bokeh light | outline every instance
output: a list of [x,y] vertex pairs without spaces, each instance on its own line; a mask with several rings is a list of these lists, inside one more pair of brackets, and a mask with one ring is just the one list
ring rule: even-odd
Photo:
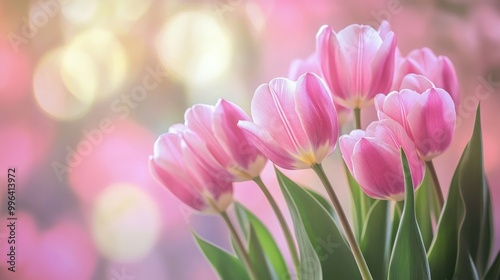
[[[113,95],[122,84],[126,78],[129,70],[129,63],[127,54],[123,46],[110,31],[100,28],[93,28],[85,31],[76,36],[68,45],[64,58],[63,66],[64,64],[63,72],[72,77],[64,80],[69,89],[75,96],[96,94],[99,93],[97,98],[104,99]],[[92,92],[93,86],[84,86],[85,82],[96,84],[95,92]],[[87,60],[91,61],[82,65]]]
[[79,96],[71,93],[66,87],[62,75],[62,68],[65,49],[61,48],[47,53],[42,59],[37,66],[34,73],[33,84],[33,88],[35,99],[42,110],[55,119],[66,121],[74,120],[84,115],[90,108],[94,100],[93,96]]
[[166,68],[170,72],[183,82],[189,84],[196,84],[209,82],[221,76],[226,71],[232,57],[232,44],[228,32],[222,24],[216,19],[214,14],[200,10],[193,10],[191,11],[183,11],[176,14],[169,19],[158,36],[157,43],[157,50],[162,61]]
[[80,24],[88,21],[92,19],[96,13],[98,8],[99,0],[72,0],[67,3],[61,7],[62,13],[65,18],[71,23],[76,24]]
[[105,189],[96,201],[92,217],[92,232],[96,243],[101,253],[109,259],[116,261],[135,261],[139,260],[147,255],[153,247],[159,235],[160,224],[159,213],[154,201],[144,192],[140,190],[137,186],[118,184]]

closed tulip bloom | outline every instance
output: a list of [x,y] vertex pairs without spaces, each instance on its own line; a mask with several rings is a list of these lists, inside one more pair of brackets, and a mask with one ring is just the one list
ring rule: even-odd
[[405,89],[402,85],[402,81],[406,75],[412,73],[422,75],[429,79],[437,88],[442,88],[451,95],[456,107],[459,103],[459,87],[457,75],[453,64],[449,58],[441,55],[437,57],[428,47],[411,51],[398,65],[397,76],[394,81],[396,90]]
[[231,174],[233,181],[241,181],[250,180],[258,176],[266,164],[267,160],[263,154],[253,145],[249,141],[248,137],[237,125],[240,120],[250,120],[247,114],[240,108],[236,105],[221,98],[215,106],[197,104],[187,110],[185,115],[186,127],[198,137],[193,137],[192,133],[185,133],[185,140],[189,143],[200,140],[199,137],[205,143],[209,153],[205,157],[212,157],[221,166]]
[[398,92],[393,92],[386,96],[382,95],[378,95],[375,100],[375,104],[378,114],[379,119],[392,119],[399,123],[403,126],[410,137],[415,143],[420,156],[424,161],[429,161],[444,152],[449,146],[453,137],[456,120],[456,115],[455,106],[451,97],[445,90],[438,88],[429,88],[421,94],[412,90],[405,89]]
[[198,211],[209,213],[217,213],[226,210],[232,201],[233,186],[231,182],[220,178],[221,170],[215,165],[210,166],[201,155],[194,153],[192,149],[183,140],[182,134],[175,130],[183,130],[182,126],[178,126],[169,132],[160,136],[156,141],[154,145],[154,152],[150,159],[150,168],[155,177],[178,198],[187,205]]
[[388,23],[384,23],[378,31],[369,26],[353,24],[337,33],[329,26],[322,26],[317,35],[316,49],[322,73],[334,97],[334,102],[351,109],[362,108],[371,104],[373,99],[377,94],[389,92],[392,83],[395,65],[396,39]]
[[413,142],[406,133],[403,127],[393,120],[388,119],[371,123],[368,127],[366,131],[358,130],[354,130],[348,135],[340,136],[339,143],[342,155],[351,173],[365,193],[371,197],[377,199],[400,200],[404,199],[404,176],[400,154],[400,150],[402,147],[408,157],[413,184],[416,190],[421,183],[424,173],[424,164],[417,155],[415,146]]
[[239,121],[239,127],[246,131],[257,148],[263,152],[265,156],[277,165],[287,169],[299,169],[308,168],[319,163],[334,150],[338,136],[338,127],[337,114],[328,90],[322,79],[314,74],[308,73],[299,77],[296,82],[283,78],[272,79],[268,84],[264,84],[258,87],[252,100],[251,109],[253,121]]

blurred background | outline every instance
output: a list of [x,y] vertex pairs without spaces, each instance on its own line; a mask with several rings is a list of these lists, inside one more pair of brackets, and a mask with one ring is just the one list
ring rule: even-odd
[[[475,109],[481,100],[482,106],[485,167],[492,191],[496,234],[495,253],[500,245],[500,154],[498,123],[500,119],[500,1],[432,0],[377,0],[373,1],[307,0],[290,1],[282,0],[38,0],[1,0],[0,9],[0,182],[6,182],[8,167],[16,167],[17,273],[11,273],[6,270],[7,206],[7,188],[0,189],[0,217],[1,279],[57,280],[62,279],[150,280],[163,279],[216,279],[215,274],[196,247],[190,232],[194,230],[216,244],[229,249],[228,234],[220,218],[192,213],[153,179],[148,170],[148,160],[156,137],[175,123],[182,122],[184,110],[196,102],[213,104],[221,97],[237,103],[248,112],[252,93],[258,85],[279,76],[286,76],[292,59],[307,57],[315,49],[315,34],[321,25],[328,24],[339,30],[352,23],[368,24],[377,27],[382,20],[388,20],[397,36],[400,49],[404,56],[414,48],[429,47],[436,53],[449,56],[457,68],[461,89],[461,97],[456,134],[451,148],[435,162],[445,193],[461,153],[471,135]],[[286,246],[273,214],[260,191],[251,183],[240,183],[235,186],[235,197],[259,215],[274,232],[284,252]],[[346,180],[337,150],[326,162],[327,172],[347,207],[349,203]],[[285,172],[297,181],[322,191],[311,170]],[[271,164],[262,175],[281,205],[285,204],[276,184]],[[363,112],[364,127],[375,117],[373,110]],[[353,127],[348,123],[344,131]]]

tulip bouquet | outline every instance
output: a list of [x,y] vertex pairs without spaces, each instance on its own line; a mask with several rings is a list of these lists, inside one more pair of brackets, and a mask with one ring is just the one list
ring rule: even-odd
[[[151,169],[156,178],[184,203],[201,212],[219,215],[224,219],[231,234],[234,254],[211,243],[194,233],[195,240],[221,279],[396,279],[500,279],[500,258],[490,259],[493,234],[491,202],[488,185],[484,173],[480,113],[478,108],[473,134],[457,166],[445,201],[432,160],[447,149],[453,138],[459,94],[456,73],[450,60],[425,48],[413,51],[405,57],[398,50],[395,35],[386,21],[377,29],[362,25],[351,25],[337,33],[326,25],[318,31],[315,52],[307,59],[293,61],[288,78],[277,78],[257,88],[251,104],[251,118],[235,104],[222,99],[214,106],[196,104],[185,112],[185,123],[174,125],[156,141],[150,163]],[[269,201],[279,222],[288,246],[290,267],[272,235],[259,218],[240,203],[233,201],[233,182],[252,180]],[[328,197],[295,183],[275,167],[277,180],[287,204],[294,225],[288,225],[280,208],[259,175],[268,161],[283,169],[293,170],[311,168],[321,180]],[[337,188],[331,184],[321,162],[334,151],[338,143],[344,161],[353,205],[350,215],[344,211],[336,194]],[[361,110],[369,106],[375,106],[378,118],[365,128],[361,127]],[[353,117],[355,129],[339,137],[340,132]],[[322,245],[326,242],[336,245],[325,252]]]

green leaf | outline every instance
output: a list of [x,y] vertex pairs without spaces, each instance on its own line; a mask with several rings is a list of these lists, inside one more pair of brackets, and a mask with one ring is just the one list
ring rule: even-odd
[[257,217],[241,204],[235,201],[235,209],[238,219],[238,220],[246,239],[248,240],[250,233],[250,228],[253,228],[256,236],[262,246],[262,248],[266,257],[269,261],[275,274],[279,276],[280,279],[287,279],[290,275],[285,261],[272,235],[266,227]]
[[484,227],[481,232],[482,238],[479,240],[478,261],[476,261],[476,266],[478,267],[478,271],[481,275],[485,275],[490,256],[492,252],[493,244],[494,232],[494,228],[491,197],[489,186],[485,178],[486,189],[485,208],[486,208],[484,220]]
[[487,273],[484,279],[485,280],[496,280],[500,279],[500,253],[499,251],[493,263]]
[[477,274],[481,277],[485,274],[491,250],[493,232],[490,195],[487,182],[484,174],[481,129],[480,109],[478,107],[473,134],[462,155],[453,177],[446,202],[438,224],[435,238],[432,243],[428,258],[431,268],[432,279],[451,279],[456,272],[468,267],[470,263],[468,255],[472,258],[477,269]]
[[[322,274],[313,276],[307,275],[301,279],[361,279],[360,273],[351,251],[339,230],[337,225],[328,212],[313,196],[288,178],[278,170],[276,170],[279,183],[290,210],[299,241],[299,248],[304,244],[309,244],[314,250],[316,258],[322,265],[318,271]],[[301,258],[303,265],[304,259]],[[309,266],[309,264],[305,264],[304,266]]]
[[250,224],[248,247],[249,245],[249,254],[250,260],[254,267],[256,274],[257,279],[283,279],[281,274],[280,278],[270,267],[270,262],[266,256],[262,246],[255,231],[254,227]]
[[[436,235],[431,245],[428,255],[429,262],[432,278],[437,280],[448,279],[452,279],[457,258],[459,235],[459,230],[464,218],[464,211],[463,200],[460,192],[458,180],[458,167],[453,177],[446,201],[444,206],[437,226]],[[460,163],[464,160],[463,154]]]
[[389,251],[391,232],[391,210],[390,203],[385,200],[377,200],[371,207],[368,213],[364,227],[360,246],[371,273],[374,279],[386,279],[387,268],[389,259]]
[[239,279],[248,280],[250,279],[246,271],[244,265],[240,261],[240,260],[233,255],[219,247],[203,239],[193,232],[193,235],[198,245],[204,254],[218,274],[222,280],[228,280]]
[[284,197],[287,203],[293,221],[294,227],[296,233],[297,243],[299,249],[300,257],[300,274],[298,278],[299,279],[323,280],[322,271],[321,264],[319,258],[316,254],[312,244],[304,227],[301,216],[294,202],[288,192],[284,190],[283,184],[280,179],[281,172],[275,169],[281,189],[282,189]]
[[464,231],[464,237],[469,248],[470,253],[478,269],[480,276],[482,276],[487,268],[491,251],[492,239],[491,201],[490,201],[488,185],[484,174],[482,141],[480,107],[478,107],[474,128],[473,135],[464,152],[465,159],[460,166],[459,179],[460,189],[464,200],[465,210]]
[[352,201],[353,205],[352,210],[354,225],[354,230],[357,241],[361,240],[361,236],[363,229],[365,223],[366,217],[371,206],[375,201],[364,193],[359,185],[351,174],[344,161],[345,172],[348,180],[348,184],[350,188]]
[[337,221],[338,219],[337,215],[332,205],[320,194],[313,190],[309,188],[304,188],[304,190],[305,190],[319,202],[327,211],[333,218],[333,219]]
[[401,149],[403,169],[405,176],[405,201],[403,211],[389,265],[388,279],[400,280],[401,279],[409,280],[413,279],[417,280],[430,279],[429,265],[427,261],[426,252],[416,218],[415,210],[414,191],[413,185],[406,155]]
[[431,186],[432,188],[432,182],[428,173],[426,171],[422,184],[416,192],[415,196],[416,210],[416,214],[417,220],[422,236],[426,250],[428,250],[431,244],[433,237],[433,232],[431,216],[431,205],[433,196]]

